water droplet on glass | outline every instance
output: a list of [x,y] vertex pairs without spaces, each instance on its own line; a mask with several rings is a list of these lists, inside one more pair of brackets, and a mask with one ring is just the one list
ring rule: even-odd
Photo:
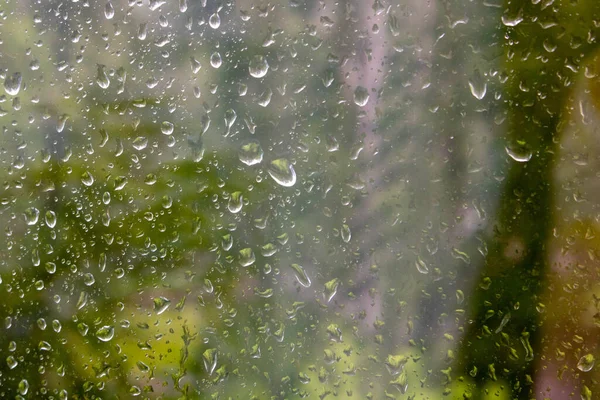
[[136,150],[140,151],[146,148],[148,143],[148,141],[146,137],[141,137],[142,136],[135,138],[132,144],[132,145]]
[[94,182],[94,178],[90,172],[88,171],[87,171],[82,174],[81,179],[82,183],[86,186],[91,186]]
[[45,268],[48,273],[53,274],[56,272],[56,264],[52,262],[46,262],[45,264]]
[[513,160],[518,162],[523,163],[527,162],[531,160],[533,154],[526,142],[522,141],[515,141],[504,148],[506,152]]
[[243,144],[238,152],[239,160],[246,165],[250,166],[261,163],[263,156],[263,150],[258,141],[252,140]]
[[232,213],[237,213],[242,210],[243,203],[243,199],[242,192],[238,191],[232,193],[229,199],[228,204],[228,210]]
[[210,63],[213,68],[219,68],[222,64],[222,60],[221,56],[219,52],[214,52],[210,57]]
[[241,266],[246,267],[250,266],[254,263],[256,259],[254,254],[251,248],[244,248],[239,251],[239,262]]
[[213,13],[209,18],[209,24],[212,29],[217,29],[220,27],[221,23],[221,19],[218,13]]
[[153,299],[154,305],[154,310],[157,314],[158,315],[162,314],[169,306],[171,302],[170,300],[166,298],[161,296]]
[[163,121],[161,125],[161,132],[165,135],[170,135],[172,134],[174,130],[174,126],[171,122],[167,121]]
[[111,2],[110,1],[106,3],[105,7],[104,12],[106,19],[110,19],[109,20],[113,18],[115,13],[115,10]]
[[296,182],[296,174],[294,169],[291,163],[286,159],[281,158],[273,161],[269,164],[268,171],[269,174],[274,181],[280,185],[285,187],[289,187],[293,186]]
[[25,379],[23,379],[19,382],[18,387],[18,393],[24,396],[28,393],[29,388],[29,384],[27,380]]
[[192,71],[195,75],[201,69],[201,65],[200,63],[195,57],[191,56],[190,58],[191,68]]
[[39,218],[39,213],[40,213],[38,209],[34,207],[29,207],[31,208],[26,209],[24,213],[24,215],[25,221],[27,225],[35,225],[37,222]]
[[311,285],[311,281],[303,267],[298,264],[292,264],[291,267],[298,282],[304,287],[310,287]]
[[584,372],[588,372],[594,367],[595,363],[595,357],[591,354],[585,354],[587,355],[582,356],[578,362],[577,367],[580,371]]
[[18,363],[14,356],[10,355],[12,356],[8,356],[6,360],[7,364],[7,365],[11,370],[15,368],[18,364]]
[[487,90],[487,85],[484,79],[479,70],[476,70],[471,78],[468,82],[469,88],[471,93],[477,100],[481,100],[485,97]]
[[342,240],[346,243],[348,243],[350,241],[351,237],[351,232],[350,228],[347,224],[343,224],[340,232],[341,234]]
[[105,70],[105,65],[99,64],[97,66],[97,74],[96,81],[97,85],[103,89],[104,89],[108,88],[110,84],[110,81],[107,74]]
[[419,257],[418,256],[415,262],[415,265],[419,273],[423,274],[427,274],[429,273],[429,269],[426,263]]
[[368,103],[369,99],[369,94],[367,89],[361,86],[358,86],[355,90],[353,95],[354,99],[354,103],[360,107],[363,107]]
[[5,78],[4,85],[5,90],[8,95],[14,96],[18,94],[20,90],[22,81],[22,77],[21,73],[17,72],[15,74],[9,75]]
[[330,302],[336,294],[338,290],[340,284],[340,280],[338,278],[334,278],[325,284],[325,286],[324,295],[327,302]]
[[96,333],[96,337],[100,340],[104,342],[107,342],[111,340],[114,336],[114,328],[111,326],[103,326],[97,330]]
[[252,77],[257,78],[262,78],[267,74],[269,67],[268,63],[265,57],[261,55],[256,55],[249,61],[249,72]]
[[45,215],[45,219],[46,225],[50,228],[54,228],[56,224],[57,220],[56,215],[54,211],[47,211]]
[[209,375],[213,375],[212,374],[216,368],[217,364],[217,354],[218,354],[216,349],[208,349],[203,353],[202,357],[206,371]]

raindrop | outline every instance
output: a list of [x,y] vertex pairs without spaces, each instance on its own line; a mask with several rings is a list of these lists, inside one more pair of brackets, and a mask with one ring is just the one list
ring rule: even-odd
[[471,78],[468,82],[471,94],[478,100],[482,100],[485,96],[487,91],[487,85],[484,80],[479,70],[476,70]]
[[342,240],[346,243],[348,243],[350,241],[351,237],[351,231],[348,225],[347,224],[343,224],[340,232],[341,234]]
[[239,160],[246,165],[250,166],[261,163],[263,156],[263,151],[261,146],[259,142],[255,140],[251,140],[243,144],[238,152]]
[[268,63],[265,57],[261,55],[256,55],[249,61],[249,72],[252,77],[257,78],[262,78],[267,74],[269,67]]
[[210,27],[214,29],[218,29],[220,27],[221,23],[221,19],[218,13],[213,13],[209,18],[209,23]]
[[206,371],[209,375],[213,375],[212,374],[216,368],[217,364],[217,350],[215,349],[208,349],[203,353],[202,357]]
[[415,262],[415,265],[419,273],[423,274],[427,274],[429,273],[429,269],[426,263],[418,256]]
[[523,163],[527,162],[531,160],[533,154],[527,143],[523,141],[517,140],[510,144],[505,147],[506,152],[513,160],[518,162]]
[[31,226],[36,224],[39,218],[39,211],[38,209],[34,207],[29,207],[31,208],[26,209],[24,213],[24,216],[26,224]]
[[303,267],[298,264],[292,264],[291,267],[294,271],[294,274],[298,282],[304,287],[310,287],[311,285],[311,281]]
[[244,248],[239,251],[239,262],[241,266],[246,267],[250,266],[254,263],[256,259],[254,254],[251,248]]
[[100,328],[96,331],[96,337],[100,340],[104,342],[107,342],[111,340],[114,336],[114,327],[105,325]]
[[105,65],[99,64],[97,66],[97,72],[96,83],[103,89],[105,89],[109,87],[110,83],[110,81],[107,74],[105,70]]
[[18,94],[20,90],[22,81],[22,77],[21,73],[17,72],[15,74],[9,75],[5,78],[4,85],[5,90],[8,95],[14,96]]
[[340,284],[340,280],[338,278],[334,278],[325,284],[325,286],[324,295],[327,302],[330,302],[337,293]]
[[145,137],[140,136],[133,140],[132,146],[137,150],[140,151],[146,148],[148,143],[148,139]]
[[27,380],[25,379],[23,379],[19,382],[18,387],[18,393],[24,396],[28,393],[29,388],[29,384]]
[[582,356],[578,362],[577,367],[580,371],[584,372],[588,372],[594,367],[595,363],[595,359],[593,355],[591,354],[587,354],[583,356]]
[[161,125],[161,132],[165,135],[170,135],[172,134],[174,130],[174,126],[171,122],[165,121],[163,121]]
[[171,302],[170,300],[164,297],[158,297],[153,299],[154,305],[154,310],[157,314],[158,315],[162,314],[169,306]]
[[219,52],[214,52],[210,57],[210,63],[213,68],[219,68],[222,64],[222,60],[221,56]]
[[363,107],[368,103],[369,99],[369,94],[367,89],[361,86],[359,86],[355,89],[353,97],[354,99],[354,103],[360,107]]
[[190,58],[191,68],[192,72],[195,74],[201,69],[201,65],[200,63],[195,57],[191,56]]
[[81,177],[81,180],[84,185],[89,187],[90,186],[94,183],[94,178],[90,172],[88,171],[87,171],[83,173]]
[[228,204],[228,210],[232,213],[237,213],[242,210],[243,203],[243,199],[242,192],[238,191],[232,193],[229,199]]
[[110,19],[109,20],[113,18],[115,13],[115,10],[111,2],[110,1],[106,3],[105,7],[104,12],[106,19]]
[[56,224],[57,220],[56,215],[54,211],[47,211],[45,215],[45,221],[46,225],[50,228],[54,228]]
[[286,187],[292,187],[296,182],[296,174],[294,169],[291,163],[286,159],[281,158],[273,161],[269,164],[268,171],[269,174],[274,181],[280,185]]

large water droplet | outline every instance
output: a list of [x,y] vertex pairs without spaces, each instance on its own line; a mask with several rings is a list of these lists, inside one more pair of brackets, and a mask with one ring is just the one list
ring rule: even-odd
[[113,18],[115,14],[115,10],[111,2],[110,1],[106,3],[105,7],[104,12],[106,19],[110,19],[109,20]]
[[338,278],[334,278],[325,284],[325,286],[324,295],[327,302],[330,302],[337,293],[339,287],[340,281]]
[[54,211],[47,211],[45,215],[45,219],[46,225],[50,228],[54,228],[56,224],[57,220],[56,215]]
[[210,57],[210,63],[213,68],[219,68],[222,64],[222,58],[219,52],[214,52]]
[[296,174],[294,169],[291,163],[286,159],[281,158],[273,161],[269,164],[268,171],[269,174],[274,181],[280,185],[285,187],[289,187],[293,186],[296,182]]
[[251,266],[249,265],[255,264],[254,263],[256,259],[254,254],[251,248],[244,248],[239,251],[239,262],[241,266],[246,267]]
[[350,228],[347,224],[343,224],[340,232],[341,234],[342,240],[346,243],[348,243],[350,241],[351,237],[351,232]]
[[595,357],[591,354],[587,354],[583,356],[582,356],[578,362],[577,367],[580,371],[587,372],[588,372],[594,367],[595,363]]
[[523,163],[527,162],[531,159],[533,154],[532,151],[526,143],[522,141],[515,141],[515,142],[508,144],[505,148],[506,153],[515,161]]
[[114,328],[111,326],[103,326],[97,330],[96,333],[96,337],[100,340],[104,342],[107,342],[111,340],[114,336]]
[[213,13],[209,18],[209,23],[210,27],[214,29],[218,29],[220,27],[221,23],[221,19],[218,13]]
[[216,349],[208,349],[203,353],[202,357],[206,371],[209,375],[213,375],[212,374],[216,368],[217,364],[217,354],[218,354]]
[[24,213],[24,215],[25,221],[27,225],[35,225],[37,222],[39,218],[39,210],[35,207],[31,207],[27,209],[26,209]]
[[228,210],[232,213],[237,213],[242,210],[243,203],[243,199],[242,192],[238,191],[232,193],[229,199],[228,204]]
[[261,55],[256,55],[249,61],[249,72],[252,77],[257,78],[262,78],[267,74],[269,67],[268,63],[265,57]]
[[86,186],[91,186],[94,182],[94,178],[92,174],[88,171],[86,171],[82,174],[81,179],[82,183]]
[[27,395],[29,388],[29,384],[27,380],[26,379],[22,379],[19,383],[18,386],[18,390],[19,394],[23,395],[23,396]]
[[108,88],[110,84],[110,81],[107,74],[105,70],[105,66],[101,64],[98,64],[97,69],[97,74],[96,81],[97,85],[103,89],[104,89]]
[[426,263],[419,257],[418,256],[415,262],[415,265],[419,273],[423,274],[427,274],[429,273],[429,269]]
[[169,306],[171,302],[170,300],[166,298],[161,296],[153,299],[154,305],[154,310],[157,314],[158,315],[162,314]]
[[238,153],[239,159],[241,162],[249,166],[253,165],[258,164],[262,161],[263,157],[263,151],[261,146],[259,142],[255,140],[251,140],[242,145]]
[[468,82],[469,88],[471,93],[477,100],[481,100],[485,97],[487,90],[487,85],[482,76],[479,70],[476,70],[471,78]]
[[367,89],[361,86],[359,86],[355,89],[353,97],[354,99],[354,103],[360,107],[363,107],[368,103],[369,99],[369,94]]
[[165,135],[170,135],[172,134],[174,130],[174,124],[168,121],[163,121],[161,125],[161,132]]
[[291,267],[298,282],[304,287],[310,287],[311,285],[311,281],[303,267],[298,264],[292,264]]
[[5,90],[8,95],[14,96],[18,94],[20,90],[22,81],[22,77],[21,73],[17,72],[15,74],[9,75],[5,78],[4,85]]

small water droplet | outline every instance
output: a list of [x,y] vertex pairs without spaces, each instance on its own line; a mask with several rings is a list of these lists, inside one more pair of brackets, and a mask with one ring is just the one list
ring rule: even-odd
[[351,237],[351,232],[350,228],[347,224],[343,224],[340,232],[341,234],[342,240],[346,243],[348,243],[350,241]]
[[26,379],[22,379],[19,383],[18,386],[18,390],[19,394],[23,395],[23,396],[27,395],[29,388],[29,384],[27,380]]
[[268,171],[269,174],[274,181],[280,185],[286,187],[292,187],[296,182],[296,174],[294,169],[291,163],[286,159],[281,158],[273,161],[269,164]]
[[261,55],[256,55],[249,61],[249,72],[252,77],[257,78],[263,78],[267,73],[269,69],[268,63],[265,57]]
[[145,137],[142,136],[135,138],[132,144],[133,148],[139,151],[143,150],[147,147],[148,141],[149,140]]
[[327,302],[330,302],[337,293],[340,284],[340,280],[338,278],[334,278],[325,284],[325,286],[324,295]]
[[354,103],[360,107],[363,107],[368,103],[369,99],[369,93],[367,89],[361,86],[359,86],[355,89],[353,97],[354,99]]
[[213,375],[212,374],[216,368],[218,359],[217,354],[218,354],[216,349],[208,349],[203,353],[202,357],[206,371],[209,375]]

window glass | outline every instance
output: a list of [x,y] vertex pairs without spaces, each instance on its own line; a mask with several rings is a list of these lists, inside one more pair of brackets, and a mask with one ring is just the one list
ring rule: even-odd
[[598,124],[600,120],[600,2],[593,0],[100,0],[4,0],[0,6],[0,227],[0,397],[14,399],[373,399],[595,399],[600,391],[595,360],[599,357],[600,297],[599,272],[600,238]]

